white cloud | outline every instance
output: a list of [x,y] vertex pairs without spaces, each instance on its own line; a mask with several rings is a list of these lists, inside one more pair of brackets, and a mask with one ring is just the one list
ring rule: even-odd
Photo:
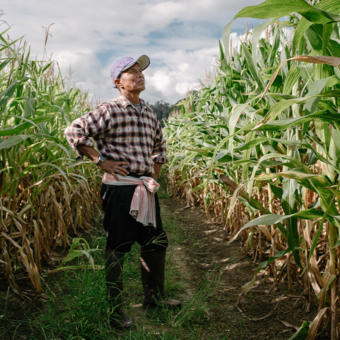
[[192,90],[198,87],[199,85],[199,83],[185,82],[178,82],[176,85],[175,89],[177,93],[183,97],[191,90]]
[[261,2],[262,0],[174,0],[165,1],[155,0],[103,0],[99,1],[87,0],[61,0],[57,1],[45,0],[2,0],[0,6],[4,13],[1,19],[6,20],[11,27],[10,34],[13,39],[23,35],[25,39],[31,45],[32,55],[41,58],[44,52],[45,27],[51,25],[47,48],[47,53],[57,60],[65,76],[71,71],[73,84],[89,91],[93,97],[107,100],[114,95],[109,75],[110,62],[121,55],[137,56],[145,53],[151,57],[151,65],[145,72],[147,83],[147,89],[143,95],[150,102],[161,99],[171,102],[176,101],[190,89],[198,86],[200,79],[204,79],[218,52],[218,42],[224,25],[244,6]]
[[170,90],[169,89],[170,84],[171,86],[172,81],[172,77],[166,70],[162,70],[160,69],[155,72],[150,76],[146,79],[149,81],[150,85],[154,87],[157,91],[164,93],[165,93]]
[[171,99],[171,102],[174,102],[185,96],[188,91],[200,87],[200,81],[205,81],[206,76],[209,71],[216,64],[215,59],[218,54],[218,48],[216,47],[198,49],[198,50],[189,52],[183,49],[173,51],[170,55],[166,52],[158,52],[153,55],[154,59],[165,60],[166,62],[166,67],[156,67],[150,68],[147,72],[147,84],[151,89],[154,89]]

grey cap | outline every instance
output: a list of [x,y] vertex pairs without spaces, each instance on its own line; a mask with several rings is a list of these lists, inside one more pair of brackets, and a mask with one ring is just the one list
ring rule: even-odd
[[[138,63],[141,69],[141,71],[145,70],[150,64],[150,60],[148,56],[147,55],[143,55],[136,59],[135,59],[131,57],[123,57],[115,61],[112,65],[110,75],[111,73],[111,78],[113,81],[118,78],[121,74],[123,72],[137,63]],[[116,87],[115,83],[113,87]]]

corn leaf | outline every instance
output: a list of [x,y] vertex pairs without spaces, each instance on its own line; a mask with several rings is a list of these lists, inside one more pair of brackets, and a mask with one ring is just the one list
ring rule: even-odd
[[319,23],[324,24],[330,22],[336,21],[340,21],[340,16],[333,14],[327,12],[316,8],[308,4],[303,0],[287,0],[283,2],[280,0],[267,0],[262,3],[258,5],[254,6],[249,6],[244,8],[236,14],[234,18],[247,17],[257,18],[262,19],[287,16],[293,12],[299,13],[308,20],[314,23]]

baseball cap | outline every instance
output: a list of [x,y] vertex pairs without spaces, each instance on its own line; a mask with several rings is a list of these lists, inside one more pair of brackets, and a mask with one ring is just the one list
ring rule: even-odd
[[[141,71],[145,70],[150,64],[150,60],[148,56],[147,55],[143,55],[136,59],[135,59],[131,57],[123,57],[115,61],[112,65],[110,74],[113,81],[118,78],[121,74],[123,72],[137,63],[140,65]],[[116,87],[115,83],[113,87]]]

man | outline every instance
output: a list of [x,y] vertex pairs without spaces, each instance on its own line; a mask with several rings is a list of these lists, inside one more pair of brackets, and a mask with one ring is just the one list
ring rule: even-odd
[[[121,58],[114,63],[111,68],[111,76],[114,86],[119,90],[120,95],[109,102],[102,103],[93,111],[73,121],[71,125],[65,130],[65,135],[70,145],[80,156],[85,155],[91,159],[104,172],[102,183],[101,195],[104,213],[104,227],[107,238],[105,258],[106,281],[109,298],[113,308],[111,320],[111,325],[129,329],[132,325],[132,319],[123,311],[121,294],[123,289],[122,274],[124,254],[130,251],[132,245],[136,240],[141,246],[141,267],[144,296],[143,307],[149,308],[161,305],[172,306],[180,306],[179,300],[165,299],[164,288],[164,273],[165,255],[168,242],[166,234],[162,227],[158,198],[156,192],[159,185],[155,180],[159,176],[162,164],[166,162],[166,149],[160,125],[156,115],[145,103],[140,97],[140,93],[145,89],[145,80],[142,71],[146,69],[150,63],[149,56],[143,55],[137,59],[126,57]],[[98,152],[92,145],[91,136],[97,144]]]

